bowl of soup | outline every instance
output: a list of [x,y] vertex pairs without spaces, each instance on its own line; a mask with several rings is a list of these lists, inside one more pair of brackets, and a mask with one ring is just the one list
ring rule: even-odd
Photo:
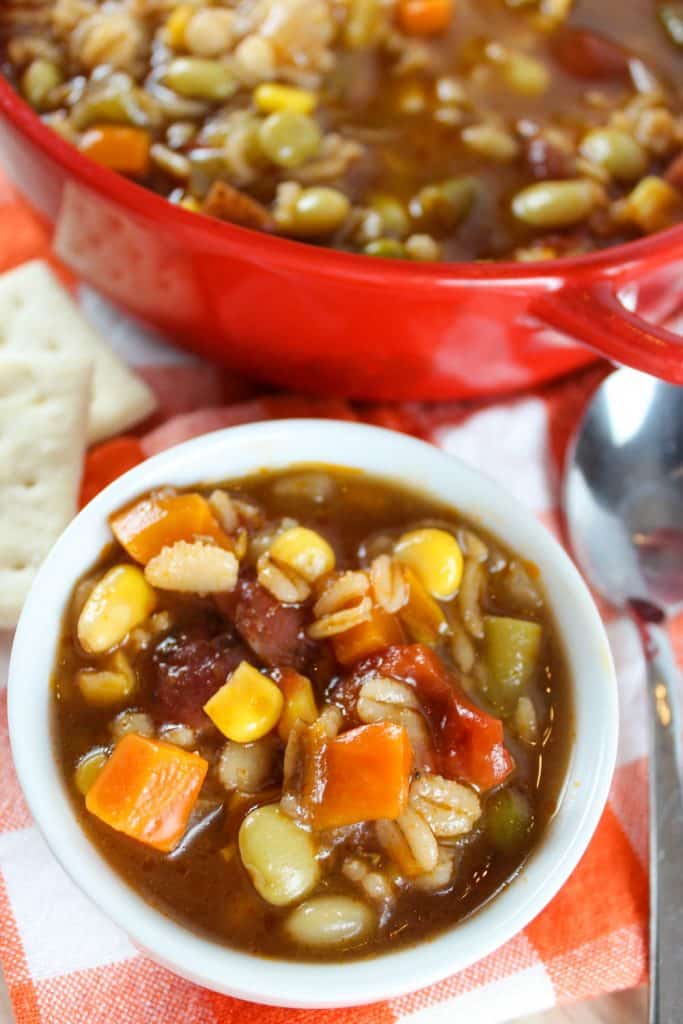
[[232,4],[73,4],[58,0],[32,5],[10,0],[0,24],[2,139],[4,158],[16,183],[54,224],[56,251],[74,270],[121,304],[198,350],[258,377],[309,390],[367,398],[441,398],[519,389],[584,364],[593,357],[576,340],[646,371],[681,380],[678,339],[641,318],[660,321],[680,305],[680,264],[683,245],[683,128],[679,75],[683,18],[676,3],[622,6],[589,0],[459,0],[314,0],[265,0]]
[[498,948],[543,909],[574,869],[600,819],[614,766],[617,725],[615,680],[607,639],[589,592],[561,547],[530,514],[478,473],[421,442],[374,428],[332,422],[288,421],[221,431],[168,451],[121,478],[83,510],[52,551],[26,604],[11,657],[9,710],[13,756],[29,805],[54,854],[80,887],[152,957],[192,981],[242,998],[286,1006],[331,1007],[389,998],[453,974]]

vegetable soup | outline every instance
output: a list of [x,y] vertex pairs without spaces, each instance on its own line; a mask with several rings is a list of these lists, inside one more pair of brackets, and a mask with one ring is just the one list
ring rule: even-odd
[[110,518],[112,541],[98,565],[76,585],[65,621],[54,677],[55,742],[65,781],[82,826],[101,853],[144,899],[178,922],[228,945],[257,954],[299,960],[379,954],[433,935],[472,913],[512,879],[540,839],[560,794],[573,732],[568,668],[536,568],[454,510],[383,480],[336,468],[306,466],[185,492],[167,488],[142,497]]

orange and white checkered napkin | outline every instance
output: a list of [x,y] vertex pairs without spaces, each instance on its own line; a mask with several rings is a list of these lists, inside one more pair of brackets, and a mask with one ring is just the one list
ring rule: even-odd
[[[455,1020],[494,1024],[564,1002],[640,984],[646,976],[647,852],[646,752],[643,663],[635,630],[627,619],[612,617],[607,621],[621,687],[621,735],[618,766],[609,804],[588,852],[560,894],[532,924],[497,953],[439,985],[390,1002],[362,1008],[317,1013],[266,1008],[216,995],[179,979],[139,954],[122,932],[101,915],[64,875],[42,840],[23,801],[11,763],[4,693],[0,694],[0,957],[18,1024],[306,1024],[389,1024],[396,1021],[425,1024]],[[486,406],[353,407],[343,402],[310,401],[281,395],[258,397],[251,386],[215,368],[191,362],[126,321],[94,294],[70,281],[85,309],[117,349],[140,368],[159,396],[161,414],[141,432],[147,453],[208,427],[281,415],[327,414],[368,420],[421,434],[496,478],[557,532],[557,464],[572,426],[589,393],[604,371],[601,367],[537,394]],[[0,271],[33,256],[50,256],[46,233],[0,178]],[[0,640],[0,657],[9,650],[10,635]],[[683,656],[683,628],[677,645]],[[210,413],[193,411],[210,405]]]

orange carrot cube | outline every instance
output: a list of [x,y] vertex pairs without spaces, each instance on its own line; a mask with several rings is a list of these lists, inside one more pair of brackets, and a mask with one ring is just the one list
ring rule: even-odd
[[89,129],[82,138],[80,145],[81,151],[94,161],[113,170],[136,177],[143,177],[149,172],[150,160],[151,138],[149,133],[142,129],[112,125],[101,125]]
[[366,657],[390,646],[406,643],[405,633],[398,618],[386,612],[380,606],[375,606],[369,619],[340,634],[333,636],[332,643],[336,658],[343,666],[349,666]]
[[164,548],[182,540],[189,542],[197,538],[211,538],[224,548],[232,548],[230,539],[220,526],[207,500],[196,492],[166,497],[152,495],[137,502],[111,517],[110,525],[115,537],[132,558],[145,565]]
[[454,9],[453,0],[400,0],[398,8],[398,18],[400,29],[408,35],[417,36],[426,36],[444,33],[449,26],[453,17]]
[[324,787],[322,798],[313,815],[313,828],[320,830],[383,818],[396,819],[407,806],[409,782],[413,759],[412,749],[405,727],[393,724],[378,722],[343,733],[328,744],[324,757]]
[[152,740],[130,732],[119,742],[86,796],[86,809],[112,828],[162,852],[170,852],[175,848],[183,835],[208,770],[208,762],[197,754],[188,752],[171,744]]

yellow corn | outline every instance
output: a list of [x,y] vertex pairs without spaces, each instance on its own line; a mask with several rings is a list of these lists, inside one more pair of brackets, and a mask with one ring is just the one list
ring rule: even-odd
[[184,209],[190,212],[197,213],[201,212],[201,205],[195,197],[191,195],[186,195],[179,201],[179,205]]
[[182,4],[175,8],[171,13],[166,21],[164,33],[167,45],[174,49],[179,49],[184,46],[186,29],[196,10],[195,6],[188,4]]
[[74,781],[77,788],[83,795],[86,795],[108,759],[109,753],[106,748],[94,748],[80,759],[76,767],[74,775]]
[[246,662],[242,662],[223,685],[204,706],[203,710],[226,737],[234,742],[247,743],[260,739],[272,730],[277,723],[283,708],[284,700],[282,692],[274,682]]
[[626,218],[636,223],[642,231],[649,234],[670,227],[680,217],[683,210],[683,201],[678,190],[659,177],[652,175],[641,180],[626,199],[624,211]]
[[431,646],[435,645],[447,629],[447,620],[440,606],[427,591],[415,573],[407,566],[403,569],[409,589],[409,596],[408,601],[399,611],[399,616],[414,641]]
[[105,706],[123,702],[131,696],[136,687],[136,677],[133,669],[125,654],[119,650],[112,658],[106,669],[99,671],[83,670],[78,673],[77,682],[82,695],[87,702],[96,705]]
[[77,633],[80,644],[87,653],[101,654],[118,646],[132,629],[141,624],[153,612],[156,605],[156,595],[139,568],[131,565],[118,565],[109,570],[95,586],[86,601],[78,621]]
[[290,732],[297,720],[310,724],[318,718],[318,712],[311,682],[308,678],[292,670],[284,672],[280,684],[284,697],[284,707],[278,725],[278,732],[282,740],[286,743]]
[[253,91],[253,100],[256,107],[264,113],[271,113],[285,111],[290,111],[303,114],[309,114],[314,110],[317,104],[317,97],[314,92],[300,88],[272,83],[262,83]]
[[336,565],[334,551],[326,540],[316,532],[303,527],[294,527],[279,534],[271,545],[269,554],[272,560],[278,564],[292,570],[309,583],[313,583],[322,576],[332,571]]
[[449,600],[458,591],[463,571],[463,557],[458,543],[451,534],[443,530],[431,528],[423,528],[404,534],[395,546],[395,557],[413,571],[431,596],[440,600]]

